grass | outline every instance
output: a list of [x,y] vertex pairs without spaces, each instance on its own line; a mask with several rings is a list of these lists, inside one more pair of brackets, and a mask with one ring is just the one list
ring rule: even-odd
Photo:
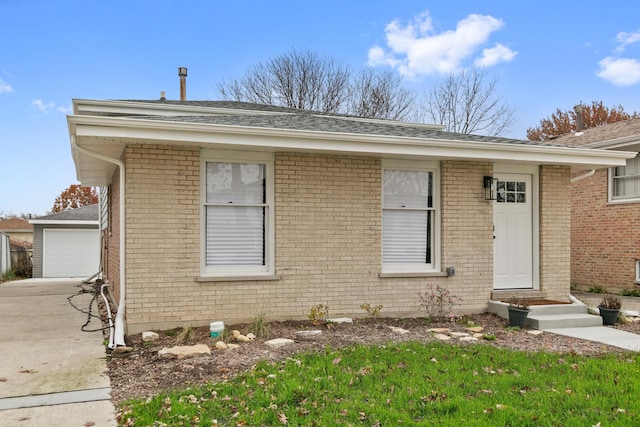
[[282,362],[261,362],[250,371],[228,381],[160,395],[152,399],[126,402],[121,423],[133,426],[189,425],[193,426],[280,425],[313,426],[338,425],[432,425],[447,426],[526,425],[547,426],[640,425],[640,356],[633,354],[613,354],[602,357],[517,352],[484,345],[459,346],[437,343],[407,343],[382,346],[361,346],[301,355]]

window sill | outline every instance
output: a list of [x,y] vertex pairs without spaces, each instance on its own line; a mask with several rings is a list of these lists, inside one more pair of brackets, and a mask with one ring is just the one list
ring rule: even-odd
[[277,275],[266,274],[264,275],[249,275],[227,276],[211,276],[197,277],[194,281],[202,283],[213,282],[222,282],[245,281],[264,281],[279,280],[282,278]]
[[612,199],[608,200],[608,205],[633,204],[636,203],[640,203],[640,199],[638,198],[629,198],[627,199]]
[[448,277],[448,274],[445,272],[440,272],[435,271],[431,272],[380,272],[378,275],[379,278],[405,278],[426,277]]

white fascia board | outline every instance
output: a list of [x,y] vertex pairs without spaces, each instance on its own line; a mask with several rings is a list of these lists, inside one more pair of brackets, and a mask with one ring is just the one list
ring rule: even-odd
[[40,220],[36,219],[32,219],[28,221],[31,224],[55,225],[99,225],[99,220],[45,220],[47,219]]
[[267,151],[315,151],[384,156],[401,156],[494,161],[507,161],[545,164],[586,165],[596,168],[625,165],[626,159],[634,157],[636,153],[617,151],[537,145],[468,141],[431,139],[421,138],[310,131],[177,122],[168,122],[138,119],[103,117],[71,116],[67,119],[78,138],[86,136],[110,139],[123,139],[130,143],[140,140],[147,143],[151,141],[160,144],[195,145],[202,147],[224,146]]
[[637,147],[640,143],[640,135],[634,135],[632,136],[628,136],[606,141],[602,141],[586,144],[583,146],[589,148],[614,149],[622,149],[626,148],[630,146]]

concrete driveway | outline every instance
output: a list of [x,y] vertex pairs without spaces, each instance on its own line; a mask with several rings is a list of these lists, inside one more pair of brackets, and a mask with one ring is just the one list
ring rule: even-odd
[[[31,279],[0,284],[0,426],[17,426],[24,427],[50,425],[63,426],[116,426],[114,407],[110,400],[110,382],[107,374],[105,349],[102,332],[82,332],[81,328],[88,316],[73,308],[66,299],[79,292],[79,281],[71,279],[59,280]],[[72,299],[75,305],[86,311],[93,295],[86,293]],[[97,319],[93,319],[88,328],[94,329],[102,326]]]

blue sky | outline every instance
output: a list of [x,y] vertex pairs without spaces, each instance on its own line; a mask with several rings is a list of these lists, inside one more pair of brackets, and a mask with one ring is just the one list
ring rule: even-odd
[[76,181],[65,116],[70,113],[72,98],[105,99],[158,99],[162,90],[170,100],[179,98],[178,66],[188,67],[187,99],[219,100],[216,84],[223,79],[239,76],[252,65],[293,49],[310,50],[342,61],[355,68],[366,66],[397,70],[404,76],[407,87],[421,93],[441,80],[443,74],[481,65],[498,81],[497,92],[515,111],[518,121],[506,136],[525,139],[526,130],[559,108],[565,110],[580,102],[603,101],[607,107],[622,105],[627,112],[640,111],[640,6],[636,0],[606,2],[585,0],[491,1],[456,0],[278,1],[238,0],[228,1],[106,1],[0,0],[0,212],[44,214],[50,210],[57,194]]

